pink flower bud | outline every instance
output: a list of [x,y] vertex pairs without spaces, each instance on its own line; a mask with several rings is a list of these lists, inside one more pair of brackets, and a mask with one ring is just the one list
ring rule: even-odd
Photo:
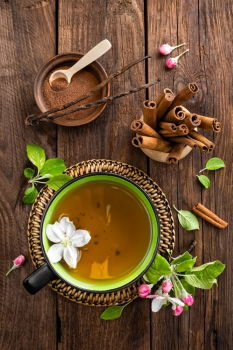
[[185,296],[185,297],[181,299],[186,305],[191,306],[192,306],[194,302],[194,297],[193,299],[192,295],[187,294],[187,296]]
[[21,255],[17,257],[13,260],[13,265],[8,271],[6,274],[6,276],[11,272],[16,269],[23,265],[25,261],[25,257],[22,255]]
[[183,307],[178,305],[177,305],[175,309],[174,308],[172,312],[174,316],[180,316],[178,315],[182,314],[183,310]]
[[162,289],[163,293],[169,293],[171,290],[173,286],[172,282],[169,280],[165,280],[162,284]]
[[176,67],[177,65],[177,60],[174,58],[170,58],[166,60],[166,66],[171,69],[172,68]]
[[140,285],[138,289],[138,293],[141,298],[145,298],[150,294],[151,290],[150,286],[146,284],[141,284],[143,285]]
[[160,46],[159,50],[160,54],[165,55],[167,55],[171,53],[172,51],[172,47],[168,44],[164,44]]
[[160,54],[164,55],[168,55],[169,54],[175,49],[184,45],[186,45],[186,43],[181,44],[176,46],[171,46],[168,44],[164,44],[160,46],[159,50]]
[[181,56],[185,54],[185,53],[189,51],[189,49],[185,51],[178,56],[174,58],[168,58],[166,61],[166,66],[171,69],[172,68],[176,67]]
[[15,264],[13,265],[19,266],[23,265],[25,261],[25,257],[23,255],[19,255],[18,257],[14,259],[13,263]]

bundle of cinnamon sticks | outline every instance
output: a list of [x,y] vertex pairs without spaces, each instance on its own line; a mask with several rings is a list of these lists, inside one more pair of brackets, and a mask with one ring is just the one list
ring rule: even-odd
[[214,143],[198,132],[197,127],[207,131],[221,132],[221,124],[217,119],[196,114],[191,112],[182,105],[193,97],[199,90],[197,83],[190,83],[176,95],[171,90],[167,88],[153,101],[146,100],[143,104],[143,116],[138,120],[134,120],[131,124],[131,130],[135,132],[136,136],[132,140],[132,144],[136,147],[149,149],[168,153],[166,162],[169,164],[177,164],[181,157],[186,146],[193,148],[197,148],[202,152],[206,153],[212,151],[214,147]]

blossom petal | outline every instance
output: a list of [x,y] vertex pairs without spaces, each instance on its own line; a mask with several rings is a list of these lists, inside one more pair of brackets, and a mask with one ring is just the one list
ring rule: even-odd
[[91,238],[90,234],[87,230],[83,230],[79,229],[80,230],[76,230],[70,238],[73,246],[76,247],[81,247],[85,245],[89,242]]
[[51,263],[55,263],[59,262],[62,258],[63,254],[63,250],[64,248],[62,244],[53,244],[49,249],[47,253],[47,255]]
[[46,228],[46,234],[48,238],[51,242],[57,243],[61,242],[64,238],[64,233],[59,229],[58,222],[54,223],[56,224],[48,224]]
[[70,222],[66,224],[66,232],[65,230],[66,236],[70,237],[75,233],[76,229],[73,223],[71,222]]
[[63,217],[59,220],[59,224],[60,224],[64,231],[65,233],[66,231],[66,229],[68,224],[72,226],[74,231],[75,230],[76,230],[75,226],[72,221],[70,221],[68,217]]
[[184,306],[185,305],[180,299],[176,298],[169,297],[167,298],[169,302],[170,301],[173,305],[177,305]]
[[159,296],[155,298],[154,298],[151,305],[152,307],[152,312],[158,312],[161,308],[167,301],[165,297]]
[[69,246],[65,247],[64,248],[63,253],[63,257],[66,263],[72,268],[76,268],[78,260],[78,251],[75,247]]

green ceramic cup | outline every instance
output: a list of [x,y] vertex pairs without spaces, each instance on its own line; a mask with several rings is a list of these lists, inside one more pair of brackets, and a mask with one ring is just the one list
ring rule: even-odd
[[[46,263],[36,270],[24,280],[23,284],[29,293],[34,294],[53,279],[60,279],[77,288],[86,291],[97,293],[104,293],[117,290],[127,286],[131,284],[138,279],[143,276],[150,266],[154,259],[158,249],[160,233],[158,216],[154,207],[148,195],[134,182],[124,177],[115,174],[103,172],[105,173],[93,173],[81,176],[72,180],[66,184],[58,191],[55,194],[50,201],[44,214],[41,225],[41,239],[43,251]],[[51,223],[51,218],[55,208],[64,195],[85,183],[97,181],[109,182],[117,184],[124,187],[134,195],[144,208],[150,221],[150,240],[149,245],[144,257],[138,266],[135,266],[128,274],[113,280],[106,280],[106,284],[88,283],[85,281],[78,280],[74,277],[59,263],[54,264],[50,262],[47,256],[47,252],[50,245],[46,233],[46,228],[47,224]]]

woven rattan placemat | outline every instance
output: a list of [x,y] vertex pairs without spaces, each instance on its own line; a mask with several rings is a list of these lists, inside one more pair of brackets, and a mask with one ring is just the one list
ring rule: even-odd
[[[168,202],[164,194],[157,184],[147,175],[142,171],[125,163],[118,162],[110,160],[103,160],[90,160],[81,162],[68,168],[66,172],[73,177],[77,177],[88,173],[97,172],[109,172],[121,175],[137,183],[150,197],[157,211],[159,218],[161,231],[159,253],[164,254],[168,248],[171,252],[174,247],[175,233],[172,215]],[[103,306],[123,304],[133,299],[137,298],[137,288],[142,282],[142,278],[128,287],[115,292],[105,293],[91,293],[82,291],[72,286],[61,280],[54,280],[49,285],[54,291],[72,301],[86,305],[93,306]],[[45,186],[40,192],[31,210],[28,225],[27,233],[31,257],[34,264],[37,267],[41,266],[45,261],[42,251],[40,237],[40,227],[42,216],[49,201],[53,195],[54,191]]]

